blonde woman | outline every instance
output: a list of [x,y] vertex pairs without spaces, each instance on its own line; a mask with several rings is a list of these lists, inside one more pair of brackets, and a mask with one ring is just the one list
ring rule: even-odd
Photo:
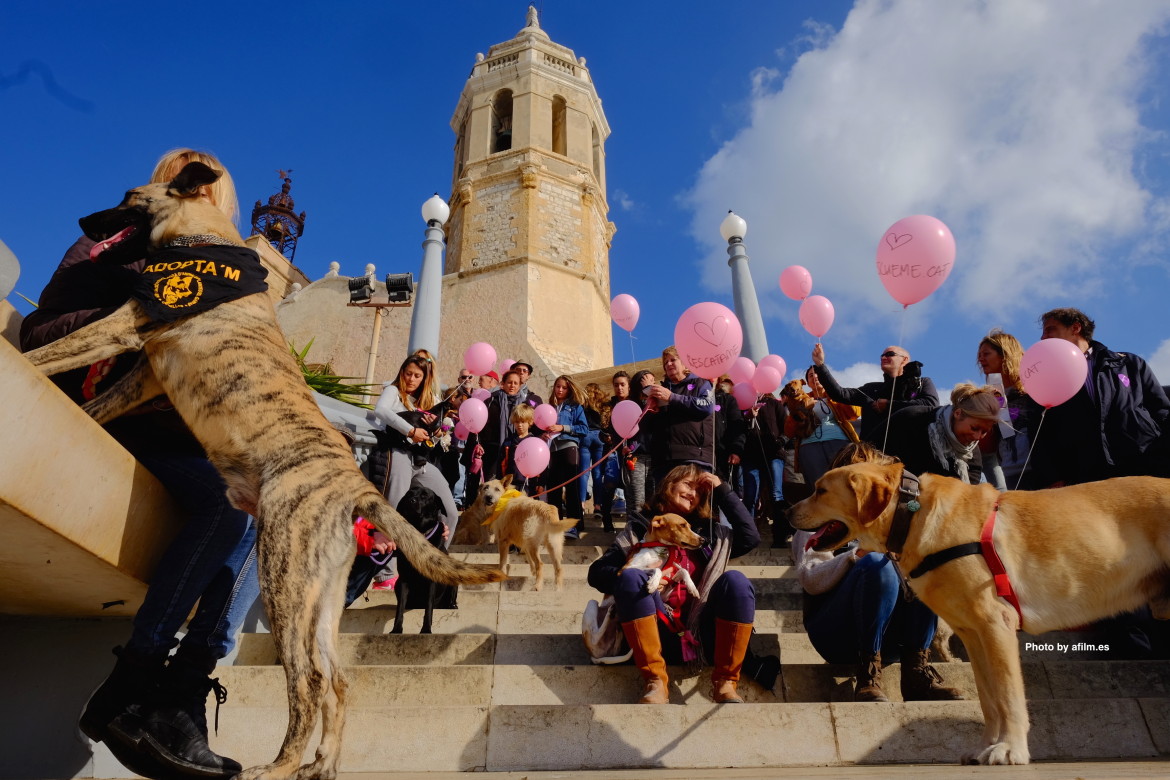
[[[176,413],[161,398],[136,413],[109,422],[105,429],[158,478],[184,511],[180,529],[156,569],[143,602],[135,616],[130,640],[113,652],[119,657],[114,669],[88,701],[79,721],[80,730],[93,741],[104,742],[123,765],[140,775],[156,778],[190,774],[203,777],[229,777],[241,771],[239,762],[217,755],[208,747],[205,704],[209,691],[223,688],[209,676],[217,664],[232,649],[238,628],[259,591],[255,570],[255,526],[247,514],[228,504],[225,484]],[[21,346],[24,352],[44,345],[111,314],[130,298],[132,282],[146,265],[146,234],[107,248],[92,262],[89,256],[98,243],[84,235],[71,246],[41,295],[39,307],[21,323]],[[170,182],[188,162],[201,162],[223,173],[215,183],[201,188],[200,195],[234,220],[238,212],[234,184],[225,167],[212,154],[184,148],[164,153],[154,168],[150,183]],[[138,354],[129,353],[88,367],[50,378],[79,404],[103,392],[136,363]],[[176,635],[186,622],[188,630],[180,642]],[[138,180],[111,184],[125,188]],[[207,243],[222,243],[210,236]]]
[[549,403],[557,410],[557,421],[545,430],[544,436],[549,443],[551,452],[546,481],[551,487],[548,494],[548,501],[557,508],[563,518],[577,518],[578,524],[566,533],[566,539],[577,539],[584,528],[583,512],[579,486],[576,480],[564,485],[560,484],[573,478],[581,469],[580,447],[588,431],[588,425],[583,407],[584,395],[578,386],[565,374],[555,379]]
[[988,480],[1002,490],[1026,487],[1026,480],[1021,480],[1027,460],[1030,439],[1028,429],[1035,404],[1028,398],[1021,385],[1019,377],[1020,364],[1024,349],[1013,335],[995,329],[981,340],[977,353],[977,363],[987,378],[988,384],[994,387],[997,374],[1002,385],[1008,419],[981,444]]
[[978,446],[979,442],[993,431],[999,420],[1000,402],[995,389],[989,386],[978,387],[969,383],[961,383],[951,391],[951,404],[934,409],[923,407],[910,407],[897,412],[891,420],[887,454],[900,459],[913,474],[931,473],[954,477],[978,485],[982,472],[982,460]]

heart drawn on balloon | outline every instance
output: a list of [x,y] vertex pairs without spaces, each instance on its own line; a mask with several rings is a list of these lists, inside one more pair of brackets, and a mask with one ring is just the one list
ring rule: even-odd
[[717,347],[721,345],[726,334],[728,326],[728,322],[726,318],[722,316],[718,316],[709,324],[703,322],[699,322],[694,325],[694,332],[700,339],[713,346]]
[[913,240],[913,234],[904,234],[898,235],[892,232],[887,234],[885,239],[887,244],[891,250],[897,249]]

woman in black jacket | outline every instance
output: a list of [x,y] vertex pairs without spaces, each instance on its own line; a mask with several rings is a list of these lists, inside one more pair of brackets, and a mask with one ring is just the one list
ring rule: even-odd
[[[756,547],[760,539],[752,517],[729,485],[694,464],[675,467],[664,478],[650,504],[653,514],[674,513],[686,518],[705,543],[699,550],[687,551],[677,563],[690,571],[701,595],[691,598],[683,587],[647,593],[648,571],[624,567],[630,555],[648,532],[650,517],[631,510],[626,527],[605,553],[589,567],[588,584],[614,597],[617,615],[646,685],[640,703],[667,703],[666,657],[675,663],[692,659],[698,651],[713,665],[713,697],[716,702],[742,702],[736,689],[751,634],[756,600],[754,588],[742,572],[727,570],[727,560],[746,554]],[[722,525],[712,512],[708,496],[731,525]]]
[[973,484],[980,483],[982,463],[978,444],[998,423],[1000,406],[998,397],[993,388],[986,386],[981,388],[969,383],[961,383],[952,390],[950,405],[937,408],[911,407],[895,413],[891,419],[890,433],[886,453],[900,459],[908,470],[914,474],[931,473],[954,477]]

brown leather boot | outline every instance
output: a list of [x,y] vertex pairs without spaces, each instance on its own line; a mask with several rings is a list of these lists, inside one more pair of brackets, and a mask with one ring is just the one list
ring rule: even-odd
[[904,653],[901,672],[901,693],[904,701],[960,700],[965,699],[959,690],[942,685],[942,677],[936,669],[929,664],[929,649],[922,649],[908,655]]
[[718,703],[744,703],[737,691],[737,686],[752,631],[752,624],[748,624],[716,619],[714,660],[715,666],[712,676],[713,688],[712,699]]
[[856,685],[854,695],[854,702],[889,702],[888,698],[880,686],[882,666],[880,652],[870,655],[864,655],[858,667],[856,678]]
[[658,631],[657,617],[652,615],[622,623],[622,629],[633,652],[634,661],[646,683],[639,703],[652,704],[667,704],[669,699],[666,665],[662,655],[661,640]]

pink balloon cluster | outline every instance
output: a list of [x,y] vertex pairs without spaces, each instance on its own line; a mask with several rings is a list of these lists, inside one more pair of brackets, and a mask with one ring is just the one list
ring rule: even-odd
[[955,240],[948,227],[934,216],[914,215],[898,220],[883,235],[878,245],[876,257],[877,272],[882,283],[890,295],[905,307],[923,300],[941,286],[953,268],[956,253]]
[[680,317],[675,326],[675,344],[683,363],[697,375],[705,379],[714,380],[729,370],[739,356],[743,341],[742,328],[735,314],[725,306],[712,302],[702,302],[689,307]]

